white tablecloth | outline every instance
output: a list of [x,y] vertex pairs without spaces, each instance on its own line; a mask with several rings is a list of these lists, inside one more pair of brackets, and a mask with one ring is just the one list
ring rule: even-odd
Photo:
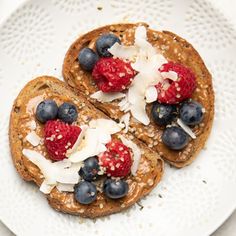
[[[234,0],[208,0],[211,1],[217,8],[221,9],[220,10],[231,22],[236,28],[236,1]],[[234,212],[230,218],[211,236],[235,236],[236,234],[236,212]],[[0,0],[0,23],[15,9],[25,0]],[[14,236],[4,224],[0,221],[0,236]]]

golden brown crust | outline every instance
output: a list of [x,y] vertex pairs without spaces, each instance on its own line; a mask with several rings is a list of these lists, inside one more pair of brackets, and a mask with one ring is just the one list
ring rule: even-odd
[[[83,93],[97,108],[101,110],[114,120],[119,120],[124,113],[119,110],[118,101],[114,101],[110,103],[102,103],[90,98],[91,94],[97,91],[97,88],[92,79],[91,74],[82,70],[77,61],[77,57],[79,52],[83,47],[88,46],[94,48],[96,38],[100,35],[107,32],[111,32],[119,36],[122,42],[127,45],[133,44],[134,36],[134,32],[137,25],[142,24],[147,27],[147,33],[149,42],[161,52],[168,60],[180,63],[190,68],[195,73],[197,80],[197,88],[193,95],[193,98],[202,104],[206,110],[203,122],[199,125],[194,127],[194,131],[197,136],[196,140],[191,140],[187,147],[180,151],[174,151],[167,148],[161,141],[161,135],[163,131],[163,128],[156,125],[152,119],[151,123],[146,127],[133,119],[130,122],[130,131],[135,136],[147,144],[151,148],[158,152],[161,156],[163,158],[173,165],[180,168],[189,164],[195,159],[197,155],[204,146],[210,132],[212,126],[214,114],[214,94],[211,76],[199,54],[188,42],[175,34],[167,31],[160,32],[149,29],[147,24],[141,23],[136,24],[118,24],[105,26],[94,30],[83,35],[72,44],[67,53],[64,60],[63,71],[63,75],[66,82],[80,93]],[[150,105],[147,105],[147,111],[150,115]]]
[[[11,114],[9,130],[9,138],[13,162],[18,172],[23,179],[27,181],[34,181],[39,187],[44,179],[38,167],[28,160],[22,153],[23,148],[33,149],[41,153],[47,158],[49,157],[43,144],[33,148],[25,139],[26,135],[30,132],[30,128],[29,124],[32,120],[36,122],[37,127],[35,131],[40,137],[43,137],[43,127],[35,118],[34,113],[38,103],[42,100],[48,98],[52,98],[59,104],[66,101],[74,103],[77,107],[79,114],[77,124],[85,124],[92,119],[103,118],[107,118],[103,113],[98,110],[92,105],[82,96],[77,95],[64,83],[55,78],[46,76],[42,76],[28,83],[22,90],[16,99],[13,106]],[[49,204],[55,209],[62,212],[72,214],[93,218],[115,213],[127,208],[132,205],[152,190],[161,179],[163,172],[163,161],[156,153],[146,147],[143,143],[136,139],[132,140],[140,147],[143,152],[137,175],[127,177],[127,181],[129,185],[129,192],[127,196],[117,201],[106,199],[103,194],[99,192],[96,201],[89,205],[83,205],[76,202],[72,193],[59,192],[55,187],[47,197]],[[121,134],[128,138],[130,134]]]

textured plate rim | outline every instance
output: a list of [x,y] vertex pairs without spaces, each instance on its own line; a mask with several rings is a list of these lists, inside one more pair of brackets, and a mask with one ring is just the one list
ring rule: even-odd
[[[232,203],[232,207],[227,210],[226,211],[224,215],[221,216],[223,217],[219,217],[218,221],[216,221],[212,228],[205,232],[205,236],[210,235],[217,231],[227,220],[233,213],[236,209],[236,200],[233,206],[233,204]],[[33,2],[33,0],[25,0],[19,4],[18,5],[15,9],[3,19],[0,24],[0,28],[2,28],[11,17],[21,8],[28,3]],[[219,12],[227,21],[232,27],[235,32],[236,32],[236,25],[232,23],[232,20],[228,17],[217,7],[213,3],[208,0],[204,0],[204,2],[206,2],[210,4],[214,10],[220,10]],[[9,230],[10,231],[16,235],[17,235],[17,231],[16,233],[6,222],[7,220],[0,218],[0,220]],[[214,128],[214,123],[213,126]]]

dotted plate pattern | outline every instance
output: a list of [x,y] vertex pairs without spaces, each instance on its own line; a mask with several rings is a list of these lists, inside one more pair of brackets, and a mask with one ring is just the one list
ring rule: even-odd
[[219,141],[214,144],[213,152],[214,158],[214,163],[216,166],[220,175],[222,176],[222,178],[228,181],[235,181],[236,184],[236,174],[235,176],[236,170],[235,154],[234,152],[236,145],[236,140],[234,135],[235,133],[235,129],[233,129],[234,132],[226,131],[223,133],[219,134],[219,139],[217,140]]
[[[163,210],[163,214],[166,214],[166,218],[169,222],[169,224],[175,225],[175,227],[184,229],[186,227],[193,228],[203,224],[214,215],[216,208],[218,199],[217,197],[218,191],[217,187],[214,182],[208,183],[205,179],[205,174],[198,170],[193,171],[186,170],[180,171],[182,172],[177,172],[173,175],[163,184],[161,189],[160,194],[164,200],[163,204],[160,208]],[[171,208],[173,210],[171,212],[167,209]],[[186,215],[189,218],[185,218]]]
[[91,5],[92,1],[82,0],[78,1],[74,0],[63,0],[65,1],[57,0],[52,0],[53,4],[60,10],[66,12],[64,13],[73,14],[77,14],[78,12],[79,11],[88,9]]
[[209,68],[211,72],[213,77],[214,87],[216,95],[216,118],[219,118],[223,119],[232,117],[235,113],[236,101],[235,99],[236,81],[234,78],[233,80],[233,75],[236,74],[236,65],[233,61],[227,60],[214,60],[209,66]]
[[5,52],[14,58],[19,61],[24,60],[25,61],[32,60],[40,54],[47,52],[53,42],[52,37],[54,33],[53,28],[52,19],[49,15],[49,13],[46,9],[34,4],[27,4],[20,9],[15,12],[3,26],[1,32],[0,39],[4,48]]
[[236,41],[236,35],[233,28],[226,19],[221,17],[219,11],[215,10],[210,3],[207,3],[203,0],[199,0],[197,1],[192,1],[192,3],[187,11],[185,25],[187,29],[188,34],[192,37],[193,42],[199,42],[200,47],[215,48],[221,47],[223,48],[229,46]]
[[[115,8],[119,15],[120,15],[131,21],[136,22],[147,22],[154,27],[163,27],[163,26],[168,19],[169,15],[171,14],[171,10],[173,5],[170,0],[162,0],[157,4],[155,0],[146,0],[144,6],[140,6],[140,5],[139,3],[138,5],[136,0],[125,0],[121,1],[113,0],[111,2],[111,6]],[[124,12],[127,12],[127,15],[124,14]]]
[[[142,235],[179,236],[188,235],[195,236],[211,234],[226,218],[236,207],[236,174],[235,127],[236,86],[235,79],[236,67],[234,53],[236,49],[236,34],[234,29],[220,12],[206,0],[162,0],[156,1],[152,0],[142,1],[134,0],[112,1],[100,0],[44,0],[38,1],[28,0],[9,17],[0,27],[0,99],[1,103],[0,118],[0,148],[1,152],[0,165],[0,180],[1,184],[0,205],[0,219],[14,232],[18,235],[34,235],[36,231],[38,235],[78,235],[83,236],[92,235],[103,236],[109,235],[118,236],[122,235],[137,236]],[[167,164],[163,180],[151,193],[137,204],[124,212],[95,220],[84,219],[56,212],[49,207],[45,198],[35,185],[27,183],[20,179],[12,163],[8,143],[8,133],[9,115],[13,101],[26,82],[39,75],[53,75],[62,79],[61,71],[64,56],[70,44],[82,33],[102,25],[130,21],[145,21],[153,28],[161,30],[166,29],[177,33],[194,45],[201,55],[213,76],[214,87],[216,92],[216,114],[212,134],[209,139],[206,148],[192,165],[180,170],[170,168]]]

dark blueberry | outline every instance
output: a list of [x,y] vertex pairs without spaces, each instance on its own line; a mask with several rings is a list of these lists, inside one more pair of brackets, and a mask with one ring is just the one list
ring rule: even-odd
[[98,56],[92,49],[88,48],[84,48],[79,52],[78,59],[79,63],[82,69],[86,70],[87,71],[92,71],[94,67],[94,66],[98,60],[99,58]]
[[188,144],[189,138],[188,134],[181,128],[179,127],[174,127],[174,126],[165,129],[162,135],[162,140],[165,145],[171,149],[175,150],[179,150],[183,148]]
[[84,161],[84,166],[80,169],[79,174],[83,179],[87,181],[91,181],[96,179],[98,175],[99,167],[98,159],[95,157],[90,157]]
[[128,184],[124,180],[120,180],[106,179],[104,183],[103,190],[105,194],[108,198],[115,199],[121,198],[127,195],[129,188]]
[[79,203],[84,204],[89,204],[96,200],[97,194],[96,186],[92,183],[85,181],[83,181],[81,182],[75,186],[74,190],[74,194],[75,198]]
[[78,114],[76,106],[70,103],[65,102],[64,104],[63,102],[63,104],[59,106],[58,113],[58,118],[63,121],[70,124],[74,122],[74,120],[75,122],[78,116]]
[[172,105],[165,104],[161,104],[157,102],[155,102],[152,107],[151,113],[154,120],[156,124],[161,125],[166,125],[170,123],[175,119],[177,115],[177,111],[176,106]]
[[112,55],[108,50],[109,48],[117,42],[120,44],[121,42],[119,38],[116,35],[112,34],[103,34],[97,39],[96,44],[96,49],[100,57],[111,57]]
[[187,125],[196,125],[200,123],[202,121],[203,117],[203,109],[202,105],[195,101],[187,101],[182,104],[180,108],[180,119]]
[[36,115],[37,121],[38,119],[41,123],[45,123],[49,120],[52,120],[56,118],[57,116],[58,111],[58,107],[55,101],[51,100],[43,100],[37,107],[36,111]]

